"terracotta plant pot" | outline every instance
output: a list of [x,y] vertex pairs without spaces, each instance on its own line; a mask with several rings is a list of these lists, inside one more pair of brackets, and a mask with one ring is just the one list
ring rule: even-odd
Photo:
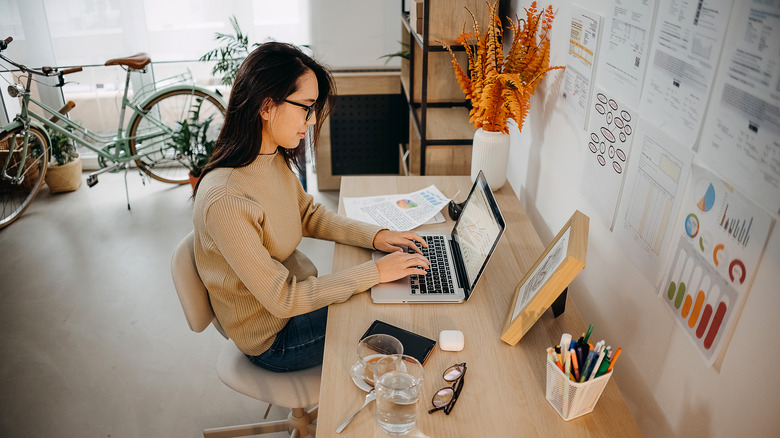
[[82,180],[82,159],[78,157],[72,161],[63,165],[49,165],[45,177],[45,181],[49,188],[51,193],[55,193],[75,191],[81,186]]
[[191,172],[189,175],[189,180],[190,184],[194,190],[198,182],[199,178],[200,177],[195,177]]

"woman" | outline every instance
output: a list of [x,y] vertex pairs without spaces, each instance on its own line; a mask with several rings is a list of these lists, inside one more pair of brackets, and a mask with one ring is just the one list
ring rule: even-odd
[[[326,69],[292,45],[269,41],[255,49],[242,64],[232,90],[225,120],[213,154],[197,186],[194,207],[195,255],[198,271],[208,290],[214,313],[228,335],[253,363],[264,368],[281,372],[307,368],[322,363],[327,306],[366,290],[380,282],[392,281],[411,274],[424,274],[429,264],[414,244],[424,240],[414,232],[395,232],[339,216],[314,203],[312,195],[306,194],[293,170],[310,126],[314,126],[315,138],[332,105],[334,88],[332,77]],[[304,235],[391,253],[374,263],[370,261],[341,272],[318,277],[313,263],[296,249]],[[410,255],[401,249],[413,248],[418,252]]]

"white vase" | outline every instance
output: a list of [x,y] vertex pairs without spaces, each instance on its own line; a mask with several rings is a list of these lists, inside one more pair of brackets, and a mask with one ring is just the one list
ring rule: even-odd
[[472,180],[475,180],[480,170],[482,170],[490,188],[494,191],[499,189],[505,184],[509,153],[510,139],[509,135],[502,132],[497,132],[485,131],[481,128],[474,133],[472,150],[471,173]]

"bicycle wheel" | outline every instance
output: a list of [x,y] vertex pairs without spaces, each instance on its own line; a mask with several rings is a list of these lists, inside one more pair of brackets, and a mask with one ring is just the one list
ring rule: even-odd
[[201,90],[182,88],[164,92],[147,103],[144,107],[144,115],[136,114],[130,124],[129,133],[129,150],[132,155],[143,155],[135,161],[139,168],[154,179],[167,183],[182,184],[189,182],[189,169],[183,160],[182,154],[177,151],[172,136],[181,130],[182,124],[186,122],[188,126],[204,126],[209,119],[208,128],[204,134],[208,142],[215,142],[224,122],[225,107],[217,98]]
[[[0,229],[5,227],[20,217],[36,196],[43,183],[47,168],[49,147],[47,138],[39,128],[32,126],[30,130],[27,156],[23,163],[21,159],[24,132],[21,127],[8,131],[0,132],[0,170],[10,155],[10,161],[5,175],[0,175]],[[22,168],[22,180],[17,182],[13,181],[19,168]]]

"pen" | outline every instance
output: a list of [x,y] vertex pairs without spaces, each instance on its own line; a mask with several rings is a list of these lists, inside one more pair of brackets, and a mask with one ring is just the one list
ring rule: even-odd
[[588,341],[594,327],[593,324],[590,324],[588,328],[587,332],[584,338],[585,343],[586,342]]
[[615,352],[614,357],[611,359],[609,367],[608,367],[606,372],[608,373],[611,372],[612,369],[619,356],[622,351],[622,347],[619,347]]
[[603,361],[605,354],[603,350],[599,352],[599,354],[598,359],[593,367],[589,377],[588,380],[592,379],[595,377],[600,366]]
[[596,352],[592,350],[588,353],[586,361],[582,370],[580,379],[580,383],[585,382],[590,374],[590,370],[593,364],[593,361],[596,356]]
[[573,369],[574,379],[575,382],[579,380],[579,371],[577,355],[574,349],[570,351],[572,365]]

